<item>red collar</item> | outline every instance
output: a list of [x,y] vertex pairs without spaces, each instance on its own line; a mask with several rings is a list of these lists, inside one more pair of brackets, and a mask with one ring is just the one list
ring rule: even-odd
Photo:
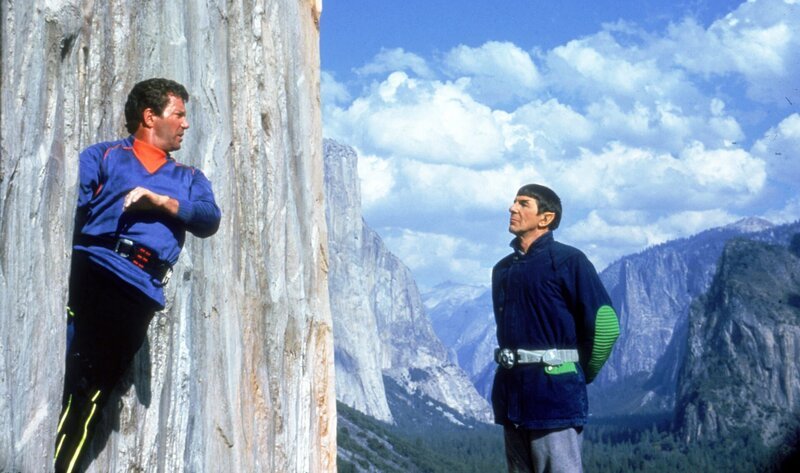
[[133,152],[136,157],[148,172],[152,174],[158,170],[161,166],[167,162],[167,153],[164,151],[144,141],[137,139],[133,139]]

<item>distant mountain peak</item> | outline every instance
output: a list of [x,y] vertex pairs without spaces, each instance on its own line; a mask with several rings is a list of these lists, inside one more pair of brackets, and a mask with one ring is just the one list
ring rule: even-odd
[[761,231],[776,226],[768,220],[758,217],[746,217],[728,225],[724,228],[734,229],[746,233]]
[[[362,217],[357,167],[358,155],[352,147],[325,139],[324,146],[326,217],[328,233],[329,264],[328,283],[333,320],[337,399],[374,418],[389,422],[396,421],[389,406],[384,378],[388,376],[411,395],[422,393],[451,408],[462,415],[480,422],[490,422],[489,404],[476,390],[464,371],[449,360],[449,351],[435,333],[409,269],[387,249],[379,235],[365,224]],[[441,294],[455,294],[455,289],[441,289]]]
[[488,288],[488,285],[469,284],[465,283],[458,282],[450,280],[447,280],[436,285],[430,290],[425,292],[433,292],[447,290],[484,290]]
[[438,284],[432,289],[427,291],[422,295],[426,309],[432,309],[442,303],[448,303],[452,305],[456,305],[461,304],[466,301],[475,299],[488,290],[490,286],[485,286],[470,284],[464,284],[448,280]]

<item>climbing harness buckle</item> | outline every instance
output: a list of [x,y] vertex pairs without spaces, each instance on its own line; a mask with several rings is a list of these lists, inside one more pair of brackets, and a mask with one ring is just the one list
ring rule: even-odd
[[135,244],[132,240],[125,238],[116,239],[113,250],[115,252],[126,258],[130,258]]

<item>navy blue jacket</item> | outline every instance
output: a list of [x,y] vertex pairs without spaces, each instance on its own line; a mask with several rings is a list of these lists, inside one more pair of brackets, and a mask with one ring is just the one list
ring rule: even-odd
[[[530,429],[554,429],[585,425],[588,409],[586,384],[592,380],[608,357],[619,332],[618,320],[611,306],[611,301],[592,264],[580,250],[554,241],[551,231],[536,239],[525,254],[521,252],[514,241],[512,245],[516,251],[496,264],[492,276],[493,302],[499,348],[539,350],[555,348],[579,350],[580,362],[549,368],[542,364],[524,364],[508,369],[498,366],[492,390],[492,401],[496,424],[521,426]],[[596,339],[598,316],[602,323],[600,338]]]

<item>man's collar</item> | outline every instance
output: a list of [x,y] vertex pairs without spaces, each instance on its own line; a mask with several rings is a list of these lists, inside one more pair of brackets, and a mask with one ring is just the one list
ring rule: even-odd
[[517,254],[521,255],[530,254],[534,250],[544,245],[549,242],[553,241],[553,231],[547,231],[547,232],[538,237],[528,248],[527,252],[523,252],[520,246],[519,242],[520,240],[518,236],[512,239],[509,245]]
[[168,154],[159,148],[139,139],[133,138],[133,150],[134,154],[143,166],[152,174],[162,166],[167,160]]

